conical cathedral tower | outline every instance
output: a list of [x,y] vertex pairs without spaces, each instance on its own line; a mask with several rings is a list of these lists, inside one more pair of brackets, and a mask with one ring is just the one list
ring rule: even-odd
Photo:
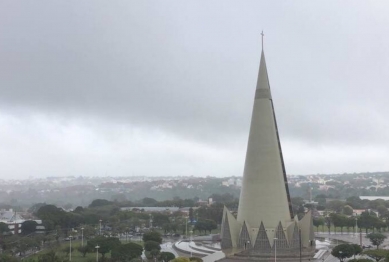
[[289,222],[293,217],[288,188],[284,164],[275,116],[264,52],[262,49],[257,85],[256,89],[248,143],[244,170],[242,187],[240,198],[237,221],[241,222],[246,221],[251,225],[255,225],[259,219],[266,225],[275,227],[280,220],[283,222]]
[[314,250],[314,237],[311,213],[309,211],[302,220],[298,221],[297,217],[293,216],[281,146],[270,87],[264,52],[262,48],[257,84],[256,88],[250,129],[241,190],[237,218],[232,215],[228,209],[224,207],[221,234],[221,245],[226,254],[234,256],[233,261],[240,260],[237,258],[247,256],[254,257],[259,261],[267,261],[274,253],[277,245],[277,260],[282,261],[305,261],[312,257]]

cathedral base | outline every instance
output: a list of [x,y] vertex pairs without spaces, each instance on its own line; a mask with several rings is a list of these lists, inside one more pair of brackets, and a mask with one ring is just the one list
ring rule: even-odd
[[[232,254],[226,255],[226,257],[218,261],[222,262],[243,261],[258,261],[275,262],[275,253],[260,254],[255,252],[248,250]],[[316,249],[305,249],[301,252],[287,252],[277,253],[276,256],[277,256],[276,261],[285,262],[304,262],[313,261],[313,257]]]

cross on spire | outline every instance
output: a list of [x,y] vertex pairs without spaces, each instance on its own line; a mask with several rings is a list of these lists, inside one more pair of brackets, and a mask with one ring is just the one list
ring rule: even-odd
[[263,46],[264,46],[263,42],[264,36],[263,29],[261,33],[262,39],[262,49],[263,51]]

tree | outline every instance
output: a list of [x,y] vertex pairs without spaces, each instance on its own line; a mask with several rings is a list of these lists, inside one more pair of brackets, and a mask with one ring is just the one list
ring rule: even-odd
[[368,207],[366,206],[365,206],[361,199],[357,196],[353,196],[348,198],[347,197],[346,203],[347,201],[347,205],[348,205],[355,209],[363,209]]
[[217,229],[217,224],[214,220],[208,219],[207,219],[203,222],[205,222],[205,229],[211,233],[213,229],[214,230]]
[[36,204],[35,204],[28,209],[28,212],[31,213],[35,214],[39,209],[40,208],[43,206],[48,205],[45,203],[38,203]]
[[39,256],[38,261],[39,262],[62,262],[62,260],[58,257],[54,251],[51,251],[47,253]]
[[169,252],[161,252],[159,256],[158,260],[164,262],[169,262],[171,260],[175,259],[175,255],[173,253]]
[[384,240],[388,237],[380,233],[371,233],[366,236],[370,241],[371,243],[377,247],[378,250],[379,246],[384,242]]
[[380,261],[388,255],[388,251],[386,250],[381,249],[378,249],[374,250],[367,250],[362,253],[373,259],[377,261],[377,262]]
[[372,228],[379,223],[379,219],[377,217],[374,212],[372,212],[366,211],[362,213],[358,219],[358,226],[362,228],[365,228],[366,234],[368,231],[368,229]]
[[323,217],[318,217],[316,218],[317,217],[313,218],[313,224],[317,229],[318,232],[319,226],[323,226],[325,222]]
[[160,243],[153,241],[148,241],[144,243],[144,247],[146,251],[159,250],[161,250]]
[[300,197],[292,197],[291,200],[292,205],[293,213],[299,216],[303,216],[304,212],[305,214],[304,203],[304,199]]
[[88,239],[89,238],[95,235],[96,233],[96,229],[93,227],[89,225],[86,225],[82,227],[84,228],[83,232],[84,238]]
[[326,204],[327,209],[335,211],[336,213],[340,213],[342,211],[345,204],[343,201],[338,200],[335,200],[331,201],[327,203]]
[[[70,252],[70,246],[68,245],[64,245],[66,246],[63,246],[61,251],[67,255],[68,256]],[[73,252],[73,248],[72,246],[72,250]]]
[[153,225],[156,226],[163,226],[165,224],[170,223],[169,218],[169,216],[165,214],[159,213],[154,213],[152,219],[153,217]]
[[2,222],[0,222],[0,234],[3,235],[10,232],[10,230],[7,224],[6,224]]
[[330,234],[331,230],[330,232],[331,226],[331,219],[328,215],[326,218],[325,216],[325,225],[327,226],[328,230],[328,234]]
[[143,251],[143,247],[141,245],[134,243],[127,243],[129,244],[125,244],[119,245],[113,248],[111,252],[111,258],[115,261],[125,262],[141,256]]
[[345,205],[343,208],[343,214],[346,215],[350,216],[353,215],[353,208],[348,205]]
[[108,205],[112,205],[113,203],[113,202],[103,199],[97,199],[93,200],[91,204],[88,206],[91,208],[95,207],[99,207]]
[[36,216],[42,220],[44,224],[47,231],[53,231],[56,226],[63,227],[67,228],[67,213],[61,209],[53,205],[47,205],[40,207],[36,214]]
[[121,243],[119,239],[114,237],[102,237],[100,236],[93,239],[89,240],[88,239],[87,245],[90,250],[95,250],[95,246],[100,246],[99,250],[97,251],[101,254],[103,258],[105,258],[105,254],[110,252],[114,247],[120,245]]
[[341,245],[335,246],[332,250],[331,255],[337,258],[342,262],[347,258],[348,258],[354,255],[354,248],[349,244],[339,244]]
[[146,206],[155,206],[158,202],[158,201],[152,198],[145,197],[147,198],[143,198],[142,203]]
[[28,235],[36,232],[36,228],[38,224],[36,221],[30,220],[26,220],[28,221],[24,221],[21,225],[21,231],[22,235]]
[[361,254],[363,250],[360,245],[356,244],[351,244],[352,248],[353,246],[354,251],[353,256],[354,254],[354,260],[356,256],[357,255]]
[[78,246],[77,249],[83,256],[84,257],[87,255],[85,254],[92,251],[88,249],[90,248],[86,245],[87,246]]
[[0,257],[0,262],[17,262],[20,261],[16,258],[6,254],[1,254]]
[[16,247],[15,251],[21,254],[23,254],[30,249],[37,246],[36,245],[35,240],[27,237],[23,237],[25,238],[20,238],[18,242],[16,243]]
[[84,208],[81,206],[77,206],[74,210],[75,213],[80,213],[84,212]]
[[347,226],[347,217],[343,215],[334,213],[331,213],[330,215],[332,222],[335,227],[335,233],[336,231],[336,227],[340,227],[341,229],[342,234],[343,232],[343,227]]
[[162,238],[160,233],[155,231],[149,231],[151,232],[144,233],[143,236],[143,241],[145,242],[150,241],[154,241],[160,244],[162,243]]

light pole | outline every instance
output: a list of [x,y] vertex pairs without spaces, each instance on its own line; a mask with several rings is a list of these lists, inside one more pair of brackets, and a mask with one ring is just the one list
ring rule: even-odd
[[[73,228],[69,236],[70,245],[69,250],[70,248],[69,252],[70,250],[69,255],[69,261],[72,261],[72,240],[74,233],[77,233],[77,230],[73,230]],[[72,233],[73,231],[73,235]]]
[[355,222],[355,236],[357,234],[358,230],[358,223],[357,225],[358,218],[356,213]]
[[72,237],[70,234],[69,238],[70,242],[69,241],[70,245],[70,249],[69,247],[70,250],[69,255],[69,261],[72,261]]
[[95,248],[96,248],[96,262],[98,262],[98,249],[101,247],[97,245]]
[[190,244],[192,241],[192,235],[193,231],[191,229],[190,234],[190,239],[189,243],[190,253],[191,258],[192,256],[192,249],[190,248]]
[[187,232],[188,219],[188,215],[186,218],[186,232],[185,230],[186,234],[185,232],[185,237],[187,240],[187,236],[188,230]]
[[274,248],[275,252],[275,262],[276,262],[277,256],[276,250],[277,246],[276,245],[278,238],[274,238],[274,246],[275,250]]
[[82,248],[83,246],[83,232],[84,228],[81,228],[82,234]]
[[101,236],[101,226],[102,220],[100,218],[99,223],[100,221],[100,228],[99,233]]

